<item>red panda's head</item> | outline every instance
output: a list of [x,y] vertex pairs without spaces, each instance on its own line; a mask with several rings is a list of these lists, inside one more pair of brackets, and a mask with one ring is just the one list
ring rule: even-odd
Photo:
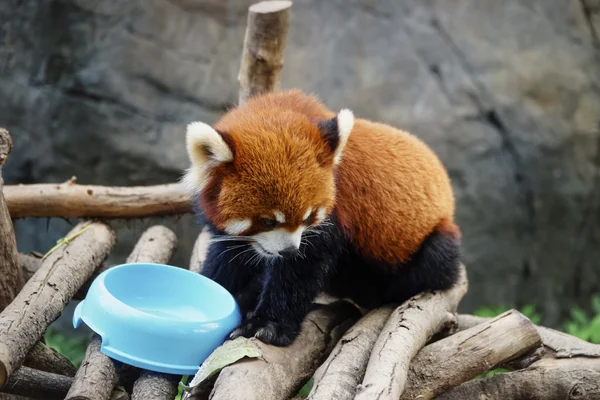
[[283,109],[259,109],[253,110],[233,109],[212,127],[200,122],[191,123],[187,129],[187,148],[191,163],[182,182],[196,195],[205,217],[219,229],[231,235],[248,237],[256,251],[264,256],[278,256],[295,253],[300,247],[302,235],[306,228],[321,223],[332,210],[335,196],[334,169],[341,159],[343,150],[354,123],[352,111],[343,110],[334,118],[318,122],[311,121],[303,114]]

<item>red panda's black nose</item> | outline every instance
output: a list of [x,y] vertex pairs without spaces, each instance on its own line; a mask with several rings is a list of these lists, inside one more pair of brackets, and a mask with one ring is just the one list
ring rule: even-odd
[[279,251],[279,255],[280,255],[285,258],[291,258],[295,256],[298,252],[298,249],[295,247],[291,246]]

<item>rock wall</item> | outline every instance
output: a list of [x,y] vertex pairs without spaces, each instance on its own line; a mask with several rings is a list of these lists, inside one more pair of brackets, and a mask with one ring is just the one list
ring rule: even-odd
[[[458,204],[457,217],[464,234],[464,253],[472,284],[462,307],[464,311],[485,304],[539,304],[548,324],[556,324],[572,304],[588,305],[591,293],[600,291],[600,59],[600,3],[596,0],[383,0],[375,2],[364,0],[296,0],[293,5],[282,87],[297,87],[318,94],[331,108],[351,107],[358,116],[383,121],[412,131],[436,149],[451,174]],[[7,183],[61,182],[76,174],[80,182],[113,185],[153,184],[177,180],[187,164],[184,148],[184,125],[191,120],[214,121],[237,97],[237,75],[249,1],[217,0],[47,0],[5,0],[0,3],[0,124],[11,130],[15,149],[4,171]],[[15,223],[21,251],[46,250],[69,229],[67,221],[23,220]],[[116,223],[120,242],[111,262],[123,261],[143,228],[159,220]],[[190,216],[175,222],[168,221],[181,239],[174,263],[185,265],[198,229]]]

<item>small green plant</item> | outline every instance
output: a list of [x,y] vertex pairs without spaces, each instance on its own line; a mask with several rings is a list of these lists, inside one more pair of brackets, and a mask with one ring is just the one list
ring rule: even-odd
[[298,398],[303,399],[307,398],[313,386],[314,381],[315,380],[311,377],[307,382],[300,390],[296,396],[295,398],[298,399]]
[[47,346],[55,350],[69,359],[75,367],[79,368],[84,357],[88,340],[85,338],[70,338],[52,328],[48,328],[45,333],[44,338]]
[[569,311],[571,318],[564,324],[565,331],[569,334],[589,342],[597,344],[600,344],[600,295],[596,295],[592,297],[592,308],[595,315],[589,316],[584,310],[579,307],[575,307]]

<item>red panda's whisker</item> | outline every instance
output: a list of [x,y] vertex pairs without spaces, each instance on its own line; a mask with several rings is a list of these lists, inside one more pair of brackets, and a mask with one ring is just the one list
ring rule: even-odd
[[232,246],[221,252],[217,257],[217,258],[221,257],[226,253],[233,250],[241,248],[246,246],[250,246],[250,243],[245,244],[240,245]]
[[248,248],[250,249],[247,249],[243,251],[242,251],[233,257],[229,262],[230,263],[242,254],[246,253],[254,249],[252,248]]

